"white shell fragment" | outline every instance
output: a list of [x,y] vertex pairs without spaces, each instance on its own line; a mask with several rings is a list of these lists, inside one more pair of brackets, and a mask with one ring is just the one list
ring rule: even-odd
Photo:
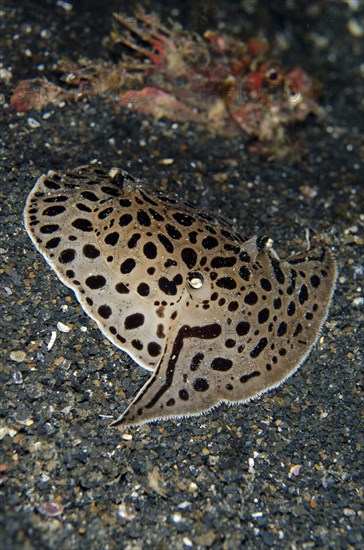
[[65,333],[69,333],[71,331],[71,327],[61,322],[57,322],[57,329],[61,332]]
[[57,337],[57,330],[56,332],[55,330],[51,332],[51,337],[48,344],[47,345],[47,350],[50,351],[53,347]]

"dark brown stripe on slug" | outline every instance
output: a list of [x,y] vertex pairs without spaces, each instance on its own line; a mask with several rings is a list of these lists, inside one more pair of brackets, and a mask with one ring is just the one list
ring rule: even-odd
[[[192,327],[185,325],[180,328],[175,339],[166,371],[165,381],[161,387],[153,397],[145,406],[145,408],[151,408],[164,394],[172,385],[174,374],[179,356],[183,347],[183,343],[185,338],[210,339],[214,339],[221,335],[221,326],[217,322],[209,325]],[[202,389],[198,389],[195,391],[206,391],[206,386],[202,383],[194,381]],[[161,362],[157,368],[156,374],[157,376],[164,358],[162,358]],[[143,396],[143,392],[139,397],[140,400]]]
[[285,277],[283,272],[280,266],[280,261],[275,258],[271,258],[271,264],[273,268],[273,272],[276,279],[279,284],[284,284],[285,280]]

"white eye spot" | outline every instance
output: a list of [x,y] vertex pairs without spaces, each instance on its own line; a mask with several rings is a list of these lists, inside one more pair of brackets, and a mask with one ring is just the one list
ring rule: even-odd
[[195,289],[199,289],[203,286],[204,280],[204,279],[203,275],[199,272],[194,272],[190,274],[188,278],[188,282],[191,288]]

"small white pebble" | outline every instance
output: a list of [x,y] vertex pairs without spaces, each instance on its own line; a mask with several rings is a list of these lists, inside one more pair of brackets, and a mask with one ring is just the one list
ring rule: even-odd
[[28,125],[33,129],[39,128],[41,126],[39,122],[33,118],[29,117],[27,120]]
[[69,12],[73,10],[73,6],[71,3],[61,0],[57,0],[56,4],[63,9],[65,10],[63,11]]
[[0,80],[7,84],[9,83],[12,77],[12,74],[10,70],[3,68],[1,68],[0,71]]
[[1,440],[7,435],[9,435],[12,439],[18,432],[18,431],[9,427],[5,427],[7,426],[0,428],[0,440]]
[[195,492],[198,488],[199,487],[195,484],[197,483],[191,482],[188,488],[188,491],[191,492]]
[[255,463],[254,458],[250,457],[249,459],[248,457],[248,466],[249,464],[248,472],[250,473],[254,473],[254,465]]
[[360,307],[364,305],[364,298],[362,297],[358,297],[354,299],[352,303],[353,303],[354,306],[359,307]]
[[288,476],[290,479],[293,476],[297,477],[299,475],[301,467],[303,466],[298,464],[291,466],[291,467],[289,471]]
[[121,438],[126,441],[129,441],[133,439],[133,438],[132,434],[130,434],[124,433],[126,434],[122,434]]
[[67,333],[71,331],[71,327],[61,322],[58,322],[56,326],[60,332]]
[[191,506],[191,503],[187,501],[182,501],[184,502],[181,502],[178,506],[179,509],[183,510]]
[[352,18],[348,21],[347,27],[351,35],[357,38],[361,38],[364,34],[364,30],[363,26],[359,23],[359,21],[353,18]]
[[193,543],[192,542],[188,537],[184,537],[183,540],[183,544],[188,547],[192,547]]
[[182,516],[181,514],[177,512],[178,513],[174,513],[172,517],[172,521],[175,523],[180,523],[182,520]]
[[123,502],[119,504],[118,511],[118,515],[122,518],[126,519],[128,521],[132,521],[135,517],[134,508],[130,505]]
[[21,372],[17,370],[13,372],[12,377],[13,375],[14,384],[19,385],[23,383],[23,377]]
[[345,0],[346,2],[346,3],[352,11],[356,11],[360,8],[362,0]]
[[52,348],[56,340],[57,336],[57,332],[55,331],[56,330],[52,331],[50,340],[47,346],[47,350],[50,351]]
[[170,165],[174,163],[175,161],[174,159],[170,158],[164,158],[159,161],[159,164],[166,165]]

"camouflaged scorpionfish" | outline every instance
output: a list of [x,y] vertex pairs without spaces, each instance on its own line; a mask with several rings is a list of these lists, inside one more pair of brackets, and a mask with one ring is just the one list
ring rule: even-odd
[[244,43],[237,38],[209,31],[200,36],[184,30],[176,22],[169,27],[162,24],[156,15],[149,15],[139,8],[134,19],[115,14],[115,18],[118,23],[111,35],[113,46],[123,48],[118,62],[82,59],[77,62],[63,59],[59,60],[57,71],[61,76],[60,85],[42,78],[20,81],[11,98],[12,111],[21,112],[33,109],[42,110],[47,104],[62,105],[66,102],[84,100],[99,96],[108,98],[123,111],[129,109],[157,119],[164,118],[172,121],[193,122],[203,127],[205,135],[221,135],[227,137],[238,134],[247,136],[252,141],[251,150],[264,156],[280,158],[297,154],[296,148],[290,142],[290,129],[303,121],[311,114],[323,116],[325,111],[318,105],[313,79],[300,67],[296,66],[288,70],[272,59],[268,42],[262,38],[251,39]]

